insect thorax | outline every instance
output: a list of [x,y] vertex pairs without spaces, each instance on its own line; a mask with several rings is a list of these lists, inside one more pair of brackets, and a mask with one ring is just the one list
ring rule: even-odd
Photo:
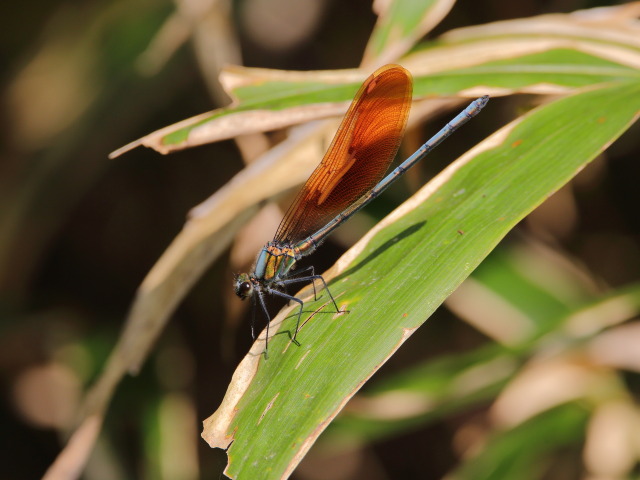
[[297,248],[286,245],[280,245],[273,242],[269,242],[263,247],[258,255],[254,271],[254,277],[260,281],[271,282],[284,278],[292,268],[301,255]]

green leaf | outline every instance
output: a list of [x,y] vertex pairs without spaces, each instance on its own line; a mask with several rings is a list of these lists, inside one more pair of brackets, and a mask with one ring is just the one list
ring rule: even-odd
[[423,76],[418,76],[415,81],[415,96],[427,96],[437,94],[444,95],[482,85],[490,90],[505,89],[512,91],[526,91],[544,85],[570,89],[617,80],[636,79],[640,78],[640,73],[637,69],[590,54],[568,49],[554,49],[539,53],[515,56],[494,61],[489,61],[469,67]]
[[273,320],[269,345],[269,360],[260,356],[265,344],[259,340],[235,373],[222,407],[206,421],[203,435],[212,446],[228,448],[230,476],[255,479],[288,476],[317,437],[348,400],[402,343],[416,330],[519,221],[563,185],[627,129],[640,113],[640,83],[624,82],[585,91],[538,108],[504,128],[451,165],[408,202],[370,233],[339,261],[335,271],[329,271],[330,288],[337,301],[351,313],[335,314],[324,295],[317,302],[306,298],[302,326],[298,334],[299,347],[290,343],[289,336],[295,327],[295,308],[289,308]]
[[[285,72],[234,67],[226,74],[235,78],[226,82],[234,85],[228,91],[236,101],[232,106],[202,114],[161,129],[131,143],[112,153],[111,158],[142,144],[164,153],[259,131],[272,130],[307,121],[343,113],[365,76],[358,72],[349,70],[334,72]],[[567,48],[550,48],[542,53],[534,43],[527,49],[510,52],[506,48],[503,55],[494,55],[497,59],[477,59],[473,45],[464,44],[454,47],[444,44],[409,56],[401,62],[414,75],[414,99],[459,96],[461,91],[477,97],[482,94],[504,95],[516,92],[528,92],[541,94],[564,93],[576,88],[613,81],[640,78],[638,70],[622,62],[617,62],[598,55],[598,51],[589,53]],[[633,56],[636,62],[640,62],[640,51]],[[449,61],[449,57],[456,58],[455,62]]]
[[[506,347],[496,343],[489,343],[469,352],[441,356],[387,377],[372,385],[368,384],[365,392],[358,393],[318,441],[325,448],[338,449],[367,443],[399,433],[422,428],[429,423],[440,421],[493,400],[504,387],[521,373],[529,357],[548,354],[549,349],[565,353],[584,349],[585,341],[594,339],[605,328],[610,328],[637,316],[640,310],[640,284],[631,284],[612,292],[583,300],[582,305],[569,309],[565,307],[560,318],[557,297],[543,294],[536,283],[523,283],[523,276],[512,267],[519,262],[499,248],[486,259],[472,275],[473,282],[482,282],[505,301],[514,302],[516,307],[524,307],[524,312],[536,318],[536,324],[544,326],[546,335],[542,336],[535,332],[515,347]],[[539,305],[518,304],[527,291]],[[497,310],[490,305],[479,307],[485,310],[484,316],[489,317]],[[538,401],[547,409],[557,405],[542,398]],[[559,280],[557,270],[544,278]],[[535,255],[536,262],[545,261]],[[464,295],[466,303],[471,295]]]
[[[459,310],[455,301],[456,294],[448,299],[448,306],[461,317],[467,319],[478,311],[478,316],[489,314],[496,325],[488,329],[479,324],[479,329],[493,338],[511,345],[522,343],[556,329],[563,318],[590,299],[592,294],[580,283],[581,279],[562,270],[550,260],[529,251],[525,254],[504,248],[495,250],[478,268],[469,281],[478,286],[512,311],[512,315],[507,315],[504,322],[495,321],[501,306],[492,304],[487,295],[483,296],[484,305],[482,309],[467,299],[469,313]],[[514,318],[516,314],[526,317],[527,323],[520,331]],[[475,319],[471,318],[471,323],[482,322],[481,318]],[[509,323],[508,328],[503,328],[503,323]],[[501,330],[497,335],[494,330]]]
[[588,411],[577,404],[567,404],[542,414],[515,428],[502,432],[497,432],[489,438],[481,453],[469,459],[447,477],[453,480],[512,479],[532,480],[543,478],[550,463],[550,457],[561,447],[574,446],[584,435],[588,419]]
[[446,355],[405,370],[367,389],[366,393],[359,394],[330,426],[327,431],[319,440],[324,446],[341,446],[366,443],[395,434],[422,428],[428,423],[477,406],[494,398],[523,363],[518,352],[494,343],[463,354]]
[[378,2],[381,11],[378,11],[378,20],[370,38],[365,53],[363,64],[375,63],[383,64],[396,59],[414,46],[417,41],[442,20],[450,10],[454,3],[449,0],[428,0],[417,2],[413,0],[396,0],[388,2]]

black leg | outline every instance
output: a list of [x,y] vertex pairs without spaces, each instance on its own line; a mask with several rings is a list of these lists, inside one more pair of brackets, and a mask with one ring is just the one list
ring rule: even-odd
[[[313,265],[301,270],[294,272],[292,276],[290,273],[287,277],[287,280],[292,280],[289,282],[283,281],[279,281],[278,284],[283,286],[284,289],[286,283],[293,283],[297,279],[303,279],[314,278],[316,277]],[[312,282],[312,286],[314,293],[314,300],[317,300],[317,293],[315,285],[315,282]],[[303,277],[298,276],[302,274],[307,272],[311,272],[311,276],[307,275]]]
[[324,279],[321,275],[313,275],[311,276],[295,278],[291,278],[280,281],[279,283],[285,285],[293,283],[308,281],[314,281],[318,279],[322,282],[324,287],[328,294],[335,308],[337,313],[341,313]]
[[[266,331],[265,344],[265,351],[264,349],[265,359],[269,358],[268,357],[268,341],[269,335],[270,317],[265,304],[263,296],[261,290],[255,290],[262,308],[267,319]],[[252,327],[252,334],[253,332],[253,325]],[[269,292],[269,289],[266,291]],[[255,335],[254,338],[255,341]]]
[[251,297],[252,303],[252,308],[251,306],[252,311],[250,327],[251,327],[251,332],[253,341],[257,340],[256,339],[255,331],[256,315],[256,307],[257,309],[256,300],[256,295],[252,295]]
[[288,300],[297,302],[299,305],[299,309],[297,318],[297,322],[294,334],[292,340],[296,345],[300,346],[299,342],[297,342],[296,338],[299,326],[304,303],[298,298],[279,291],[271,288],[267,288],[267,292],[271,294],[279,296]]

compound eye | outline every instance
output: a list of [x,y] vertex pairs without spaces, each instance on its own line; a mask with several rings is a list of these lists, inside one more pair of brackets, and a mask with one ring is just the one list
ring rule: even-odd
[[242,282],[237,286],[236,293],[240,298],[244,299],[251,295],[253,290],[253,285],[249,282]]

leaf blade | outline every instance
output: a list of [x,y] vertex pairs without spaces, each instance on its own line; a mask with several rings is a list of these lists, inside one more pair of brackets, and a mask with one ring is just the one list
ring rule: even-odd
[[[230,440],[228,475],[255,478],[289,474],[319,434],[345,403],[478,264],[516,223],[570,179],[626,129],[640,113],[640,84],[628,82],[586,91],[557,101],[529,113],[525,118],[506,127],[453,164],[404,207],[404,215],[395,215],[356,245],[329,286],[340,304],[347,303],[351,314],[335,315],[323,306],[326,299],[305,303],[305,312],[318,312],[299,332],[300,348],[290,346],[285,335],[270,337],[270,358],[258,364],[262,347],[259,341],[236,373],[250,365],[258,373],[245,384],[245,390],[223,429],[229,436],[226,444],[211,444],[226,449]],[[296,318],[289,316],[280,330],[292,329]],[[273,322],[272,329],[287,312]],[[211,439],[204,430],[203,437]]]

